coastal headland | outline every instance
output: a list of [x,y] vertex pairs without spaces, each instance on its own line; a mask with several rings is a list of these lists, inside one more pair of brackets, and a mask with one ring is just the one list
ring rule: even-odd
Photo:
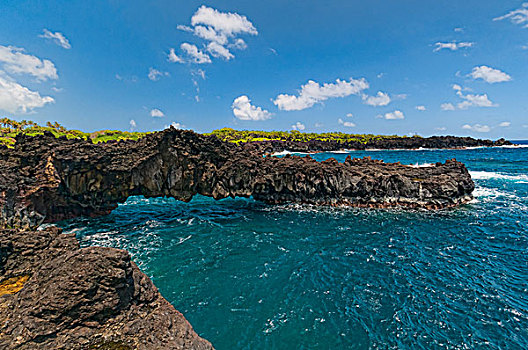
[[[266,153],[303,147],[310,151],[324,151],[330,149],[319,146],[322,141],[282,140],[256,140],[232,142],[218,137],[170,128],[161,132],[144,134],[133,139],[95,141],[90,137],[60,137],[50,129],[32,135],[22,132],[12,135],[14,141],[0,147],[0,315],[4,321],[0,327],[0,347],[8,349],[90,348],[95,349],[211,349],[212,345],[197,335],[185,318],[162,297],[148,277],[139,270],[126,251],[107,248],[80,248],[75,236],[62,234],[54,227],[36,230],[39,225],[81,216],[90,217],[108,214],[130,196],[167,197],[189,202],[196,193],[218,199],[229,197],[250,197],[271,204],[296,203],[300,204],[381,208],[396,207],[424,209],[439,209],[457,206],[471,200],[474,184],[464,164],[451,160],[425,167],[416,167],[366,158],[347,158],[343,164],[332,159],[319,163],[309,156],[269,157]],[[370,143],[377,148],[393,146],[404,149],[419,144],[412,138],[383,139]],[[475,145],[475,141],[449,137],[436,146],[462,147]],[[502,145],[507,141],[477,141],[476,146]],[[331,141],[328,147],[334,147],[339,141]]]

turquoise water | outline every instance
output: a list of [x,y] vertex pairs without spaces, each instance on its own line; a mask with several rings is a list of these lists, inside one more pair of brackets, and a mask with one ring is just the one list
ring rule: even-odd
[[[354,156],[370,155],[374,158],[418,165],[455,158],[466,163],[476,183],[476,201],[459,208],[434,212],[297,206],[269,206],[249,199],[229,199],[218,201],[198,196],[188,204],[168,199],[131,198],[108,216],[96,219],[78,219],[62,223],[67,232],[76,232],[83,246],[98,245],[127,249],[144,272],[151,277],[165,298],[184,314],[198,333],[212,342],[217,349],[423,349],[446,348],[527,349],[528,342],[528,148],[481,148],[465,150],[381,151],[349,152]],[[313,154],[319,161],[333,156],[343,162],[347,154]]]

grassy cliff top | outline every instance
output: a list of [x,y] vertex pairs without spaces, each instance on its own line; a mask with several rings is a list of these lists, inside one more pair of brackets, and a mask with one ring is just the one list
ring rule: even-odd
[[386,135],[360,134],[350,134],[339,132],[313,133],[305,133],[294,130],[295,131],[240,131],[229,128],[222,128],[224,129],[215,130],[208,135],[215,135],[219,138],[224,141],[236,143],[241,143],[259,141],[271,141],[275,140],[282,141],[299,141],[303,142],[312,141],[332,141],[341,143],[348,142],[357,142],[365,144],[369,142],[390,138],[405,138],[408,136]]
[[81,139],[90,140],[95,143],[104,142],[111,140],[136,140],[148,134],[145,132],[131,132],[115,130],[104,130],[88,133],[77,130],[69,130],[56,122],[53,123],[49,122],[44,127],[32,121],[28,121],[24,120],[19,122],[5,118],[0,118],[0,145],[5,145],[11,148],[14,144],[16,135],[21,134],[32,136],[44,134],[45,130],[52,133],[57,137],[65,136],[69,139]]
[[[136,140],[150,133],[148,132],[131,132],[115,130],[104,130],[88,133],[77,130],[68,130],[57,122],[47,122],[46,126],[42,126],[32,121],[16,121],[6,118],[0,118],[0,145],[5,145],[11,148],[14,144],[16,135],[21,134],[32,136],[43,134],[46,130],[52,133],[57,137],[64,136],[70,139],[81,139],[90,140],[95,143],[105,142],[112,140]],[[408,136],[361,134],[348,134],[340,132],[312,133],[305,133],[297,131],[248,131],[244,130],[240,131],[229,128],[222,128],[205,135],[214,135],[224,141],[238,144],[242,143],[260,141],[298,141],[305,142],[315,140],[315,141],[354,142],[366,143],[387,138],[405,138]]]

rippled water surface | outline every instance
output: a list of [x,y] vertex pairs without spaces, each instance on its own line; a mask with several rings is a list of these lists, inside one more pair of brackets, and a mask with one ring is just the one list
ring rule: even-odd
[[[167,199],[131,198],[108,216],[96,219],[79,219],[62,223],[67,232],[76,232],[83,246],[100,245],[127,249],[144,272],[151,277],[162,293],[190,321],[197,332],[212,342],[217,349],[288,349],[483,348],[528,349],[528,147],[465,150],[384,151],[350,152],[355,157],[367,155],[380,159],[418,165],[455,158],[466,163],[477,185],[474,202],[459,208],[434,212],[340,208],[336,209],[301,206],[270,206],[248,199],[230,199],[219,201],[197,196],[189,204]],[[333,156],[343,162],[347,154],[314,154],[319,161]]]

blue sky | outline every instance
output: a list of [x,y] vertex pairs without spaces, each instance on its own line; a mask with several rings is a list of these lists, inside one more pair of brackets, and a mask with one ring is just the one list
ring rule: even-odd
[[3,0],[0,9],[0,114],[17,119],[31,119],[38,122],[58,121],[68,127],[90,131],[103,129],[160,130],[170,124],[203,132],[223,127],[270,130],[339,131],[358,133],[431,135],[436,134],[467,135],[486,138],[528,139],[528,3],[517,1],[312,1],[177,1],[173,0],[127,1],[39,1]]

